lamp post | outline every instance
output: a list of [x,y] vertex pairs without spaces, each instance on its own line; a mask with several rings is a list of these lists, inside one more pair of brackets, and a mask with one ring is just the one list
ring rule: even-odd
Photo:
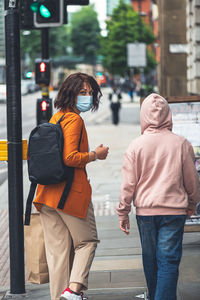
[[23,183],[22,160],[22,134],[21,111],[21,93],[20,80],[21,76],[20,61],[20,42],[19,1],[14,1],[5,0],[5,29],[6,51],[6,71],[7,93],[7,121],[8,167],[8,179],[9,225],[10,255],[10,294],[25,294],[24,261],[24,243],[23,220]]

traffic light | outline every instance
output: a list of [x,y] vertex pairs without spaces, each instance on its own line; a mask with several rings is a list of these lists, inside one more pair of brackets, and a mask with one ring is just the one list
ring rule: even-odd
[[34,25],[36,28],[51,27],[56,27],[61,25],[66,22],[65,21],[66,9],[64,6],[64,0],[35,0],[37,1],[32,1],[32,3],[30,6],[31,9],[34,13]]
[[20,3],[20,29],[25,30],[27,30],[34,29],[33,18],[33,11],[31,9],[31,5],[33,1],[34,0],[21,0]]
[[50,73],[51,69],[50,66],[50,60],[48,59],[36,59],[35,62],[35,80],[36,84],[42,84],[49,85],[50,81]]
[[52,99],[48,98],[40,98],[42,99],[37,99],[37,125],[44,123],[49,122],[49,121],[52,116]]
[[65,4],[68,5],[82,5],[80,6],[85,5],[89,5],[89,0],[65,0]]

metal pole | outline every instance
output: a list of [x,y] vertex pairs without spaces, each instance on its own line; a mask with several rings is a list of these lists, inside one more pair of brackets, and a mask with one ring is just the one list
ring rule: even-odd
[[[41,41],[42,55],[42,59],[49,59],[49,28],[42,28],[41,31]],[[49,86],[43,84],[41,85],[42,89],[42,98],[49,98]]]
[[20,62],[20,39],[19,18],[18,1],[10,0],[5,0],[5,8],[6,12],[5,21],[6,58],[6,69],[7,91],[7,129],[8,151],[8,186],[9,208],[9,228],[10,250],[10,294],[21,294],[25,293],[24,266],[24,242],[23,219],[23,184],[22,161],[22,135],[21,112],[21,88],[20,83],[21,79]]
[[41,36],[42,52],[42,59],[49,59],[49,28],[44,28],[42,29],[41,30]]

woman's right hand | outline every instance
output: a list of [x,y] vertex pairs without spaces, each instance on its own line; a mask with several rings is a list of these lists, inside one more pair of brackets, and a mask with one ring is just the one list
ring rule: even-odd
[[105,160],[108,154],[109,147],[102,146],[104,145],[102,144],[98,146],[95,150],[95,151],[97,155],[97,159],[101,160]]

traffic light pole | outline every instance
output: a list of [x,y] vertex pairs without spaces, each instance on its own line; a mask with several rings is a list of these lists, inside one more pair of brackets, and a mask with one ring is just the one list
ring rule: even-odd
[[8,151],[8,179],[9,225],[10,255],[10,294],[25,294],[24,266],[24,242],[23,219],[23,183],[22,160],[22,133],[21,110],[21,85],[20,56],[20,38],[18,1],[14,1],[5,0],[5,8],[6,12],[5,19],[6,60],[6,70],[7,92],[7,129]]
[[42,59],[49,59],[49,28],[42,28],[41,31],[41,36],[42,52]]
[[[42,28],[41,31],[41,37],[42,59],[49,59],[49,28]],[[49,86],[42,84],[42,98],[49,98]]]

